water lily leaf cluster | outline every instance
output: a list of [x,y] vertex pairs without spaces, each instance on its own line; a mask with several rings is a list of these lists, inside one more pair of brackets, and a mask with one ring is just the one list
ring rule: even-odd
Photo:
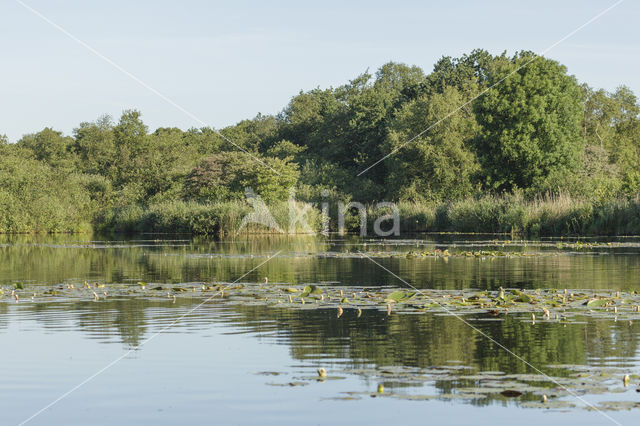
[[214,283],[200,282],[169,284],[163,283],[150,283],[137,281],[129,283],[115,283],[70,281],[53,285],[20,283],[0,286],[0,302],[43,302],[53,299],[91,300],[98,302],[107,298],[177,298],[216,299],[229,304],[254,304],[299,309],[334,309],[346,315],[354,314],[359,317],[368,310],[382,310],[388,313],[407,314],[434,313],[440,315],[477,315],[499,319],[507,315],[512,315],[534,324],[541,321],[574,322],[585,316],[610,319],[617,321],[631,321],[640,319],[640,293],[601,290],[515,289],[481,290],[473,289],[453,290],[425,289],[373,286],[342,286],[334,284],[313,283],[297,285],[286,283]]

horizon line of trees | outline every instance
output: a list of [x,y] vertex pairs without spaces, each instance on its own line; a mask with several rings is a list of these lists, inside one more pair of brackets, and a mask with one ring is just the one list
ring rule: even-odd
[[[79,125],[70,137],[50,128],[24,136],[14,144],[0,136],[0,220],[1,228],[19,227],[20,215],[40,214],[57,221],[90,220],[101,210],[131,205],[149,205],[175,200],[210,203],[244,199],[244,188],[249,186],[267,202],[287,199],[290,187],[296,186],[298,199],[316,201],[327,191],[335,198],[360,201],[403,200],[423,203],[453,201],[482,194],[522,192],[530,198],[543,193],[564,193],[598,202],[637,195],[640,190],[640,106],[634,92],[622,85],[612,93],[582,84],[559,63],[523,50],[513,55],[492,55],[484,50],[475,50],[459,58],[442,57],[428,74],[418,67],[389,62],[372,74],[365,72],[342,86],[299,92],[278,115],[259,115],[217,131],[208,127],[197,129],[159,128],[151,133],[136,110],[126,110],[116,123],[109,115]],[[360,172],[393,151],[397,152],[359,177]]]

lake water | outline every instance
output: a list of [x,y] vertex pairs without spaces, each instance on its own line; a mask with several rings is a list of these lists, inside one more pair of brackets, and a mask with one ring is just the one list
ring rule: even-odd
[[[6,235],[0,239],[0,285],[5,294],[0,299],[0,424],[44,425],[237,424],[514,424],[631,424],[639,413],[639,343],[640,321],[622,321],[610,314],[577,316],[570,321],[528,321],[530,314],[503,315],[497,318],[481,313],[460,316],[439,312],[387,314],[385,306],[360,312],[347,304],[339,318],[335,308],[293,308],[287,304],[251,303],[238,299],[203,296],[195,291],[207,283],[261,283],[266,276],[272,284],[301,288],[312,283],[322,288],[408,288],[451,290],[476,289],[587,289],[629,292],[640,290],[640,239],[564,240],[510,241],[501,236],[429,235],[400,240],[304,237],[279,238],[187,239],[146,236],[114,240],[63,235],[35,237]],[[45,296],[51,288],[81,286],[96,283],[97,301],[92,297]],[[157,296],[124,295],[101,297],[115,285],[141,286],[164,288]],[[409,251],[477,252],[472,256],[405,256]],[[164,289],[193,288],[188,292],[164,295]],[[500,393],[506,389],[524,392],[514,398]],[[318,368],[326,368],[328,378],[319,381]],[[630,386],[623,386],[622,375],[631,374]],[[541,394],[549,395],[549,404],[541,406]],[[358,252],[371,254],[381,266]]]

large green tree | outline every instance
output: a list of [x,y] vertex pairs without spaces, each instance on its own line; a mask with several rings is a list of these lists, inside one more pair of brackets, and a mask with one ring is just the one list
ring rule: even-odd
[[596,91],[583,84],[583,90],[585,98],[583,128],[583,133],[586,144],[593,150],[599,149],[609,153],[603,159],[620,170],[622,184],[627,192],[632,194],[640,190],[640,171],[638,167],[640,163],[640,121],[638,117],[640,113],[640,109],[637,98],[629,88],[622,86],[610,93],[602,89]]
[[475,144],[483,169],[485,185],[490,189],[509,190],[515,187],[548,190],[563,182],[563,177],[578,170],[583,144],[580,130],[583,117],[582,93],[576,79],[568,75],[566,68],[555,61],[537,56],[530,52],[521,52],[510,58],[503,55],[494,59],[487,73],[487,92],[474,103],[474,110],[481,129]]
[[114,138],[113,124],[110,116],[106,115],[99,118],[94,122],[82,122],[78,128],[74,129],[74,141],[73,148],[78,156],[78,165],[81,170],[87,173],[94,174],[98,174],[111,177],[117,164],[115,143]]
[[293,98],[280,117],[280,137],[306,148],[303,159],[307,173],[303,172],[303,183],[323,181],[326,187],[330,181],[343,192],[352,194],[359,199],[374,199],[382,195],[387,174],[385,164],[381,163],[360,177],[355,176],[382,157],[389,123],[395,113],[402,105],[418,96],[425,78],[423,71],[418,67],[390,62],[382,66],[375,75],[365,72],[339,88],[304,92]]
[[433,200],[451,200],[470,195],[474,189],[474,178],[479,169],[475,154],[469,147],[469,142],[476,132],[478,127],[473,114],[466,109],[452,115],[415,141],[406,143],[419,132],[430,127],[441,118],[454,111],[466,100],[457,88],[450,86],[443,89],[442,93],[426,94],[415,100],[408,103],[399,111],[391,124],[386,149],[389,153],[398,150],[385,161],[390,174],[387,180],[388,188],[388,199],[408,199],[416,201]]
[[[186,179],[184,192],[185,198],[203,202],[222,201],[243,199],[245,195],[245,190],[249,189],[267,201],[284,200],[288,198],[290,189],[295,187],[299,173],[297,164],[290,162],[288,158],[283,159],[271,157],[263,157],[259,158],[241,151],[223,152],[205,158],[195,167],[191,170]],[[259,160],[261,167],[255,165]]]
[[44,130],[34,134],[25,135],[22,139],[18,141],[18,146],[25,148],[31,151],[36,159],[58,168],[67,169],[73,167],[74,161],[72,150],[73,138],[65,136],[60,132],[46,127]]

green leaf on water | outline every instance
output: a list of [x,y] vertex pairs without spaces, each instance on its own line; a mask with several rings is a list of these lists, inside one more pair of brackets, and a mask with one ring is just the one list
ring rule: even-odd
[[609,302],[609,300],[605,299],[591,299],[586,302],[585,303],[586,306],[591,307],[605,307]]
[[414,297],[416,293],[414,292],[396,291],[391,293],[386,297],[385,301],[390,302],[394,302],[398,303],[403,302],[410,299]]
[[14,283],[14,289],[24,289],[24,287],[22,283]]
[[303,290],[303,291],[300,296],[302,297],[306,297],[310,295],[320,295],[323,291],[315,285],[307,285]]
[[513,292],[517,297],[513,299],[514,301],[519,302],[526,303],[530,303],[534,300],[533,299],[530,295],[519,290],[513,290]]
[[516,297],[515,301],[525,303],[531,303],[533,300],[534,299],[530,296],[526,294],[522,294],[517,298]]

